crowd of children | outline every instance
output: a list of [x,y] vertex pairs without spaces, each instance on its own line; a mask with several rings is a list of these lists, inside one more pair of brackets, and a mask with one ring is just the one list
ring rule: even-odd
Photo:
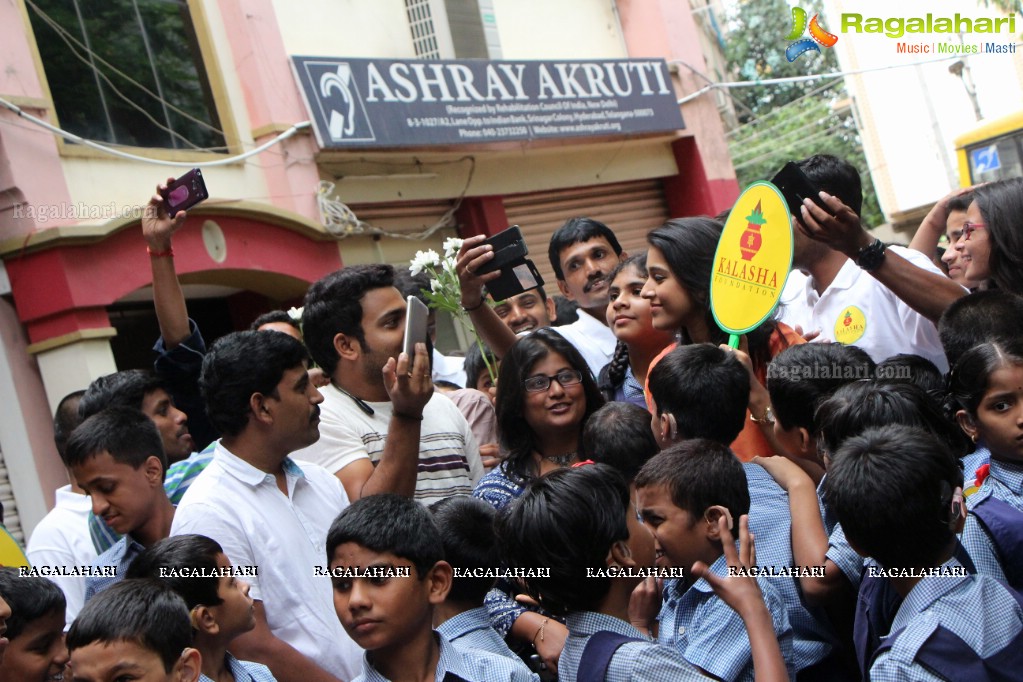
[[[118,372],[87,387],[78,410],[58,410],[58,446],[72,480],[91,501],[91,514],[66,512],[46,527],[48,547],[29,546],[32,569],[0,568],[0,682],[151,682],[549,681],[1018,680],[1023,666],[1023,309],[1005,215],[1023,191],[1013,180],[938,202],[909,249],[879,247],[858,222],[858,175],[838,158],[819,156],[799,162],[830,209],[807,205],[793,221],[800,278],[775,318],[730,349],[709,308],[708,285],[722,220],[708,217],[675,219],[649,232],[647,254],[625,254],[607,225],[575,218],[551,237],[551,257],[561,293],[580,305],[576,322],[551,328],[554,305],[542,290],[488,305],[486,263],[495,256],[481,236],[465,240],[456,258],[463,307],[488,345],[470,351],[459,391],[483,391],[470,400],[433,392],[429,343],[401,352],[405,308],[390,266],[354,266],[313,284],[301,328],[273,315],[207,346],[182,305],[166,305],[176,285],[169,240],[184,216],[167,216],[157,194],[142,225],[152,254],[162,334],[156,372]],[[805,326],[853,305],[875,328],[859,347]],[[178,389],[204,397],[202,422],[218,439],[190,434]],[[59,550],[58,531],[86,538],[91,555]],[[933,252],[939,234],[948,232],[947,258]],[[500,365],[494,386],[483,356]],[[87,578],[67,578],[71,560]],[[310,354],[324,370],[310,379]]]

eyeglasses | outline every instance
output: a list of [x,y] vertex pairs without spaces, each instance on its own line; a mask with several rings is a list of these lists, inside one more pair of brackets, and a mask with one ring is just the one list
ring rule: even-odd
[[978,229],[986,228],[986,224],[982,223],[974,223],[967,221],[962,224],[962,240],[969,240],[973,232]]
[[536,375],[528,378],[523,381],[523,385],[527,392],[543,392],[548,390],[552,381],[557,381],[561,387],[565,387],[580,384],[583,378],[582,373],[577,370],[563,370],[552,376],[544,375]]

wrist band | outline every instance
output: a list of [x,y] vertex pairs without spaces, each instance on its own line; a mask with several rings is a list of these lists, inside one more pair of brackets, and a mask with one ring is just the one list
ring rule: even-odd
[[392,412],[392,416],[408,420],[423,421],[424,417],[422,415],[418,416],[414,416],[409,414],[398,412]]
[[165,250],[154,250],[150,247],[147,246],[147,252],[149,256],[153,258],[168,257],[174,257],[174,252],[172,247],[169,247]]
[[480,302],[474,306],[470,307],[465,307],[463,304],[461,307],[464,312],[470,313],[480,308],[484,305],[486,301],[485,297],[481,297]]

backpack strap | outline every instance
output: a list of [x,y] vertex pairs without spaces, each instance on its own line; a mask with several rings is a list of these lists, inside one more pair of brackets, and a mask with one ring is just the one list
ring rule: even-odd
[[990,494],[975,506],[971,512],[991,539],[994,545],[1009,585],[1015,589],[1023,589],[1023,526],[1023,512]]
[[861,577],[860,588],[856,599],[853,633],[854,646],[857,660],[860,666],[863,680],[868,680],[870,666],[877,653],[881,637],[889,631],[902,600],[886,578],[869,575],[868,567],[864,567]]
[[604,680],[611,661],[617,650],[626,643],[644,640],[619,634],[611,631],[599,631],[590,637],[582,653],[576,678],[588,682],[600,682]]

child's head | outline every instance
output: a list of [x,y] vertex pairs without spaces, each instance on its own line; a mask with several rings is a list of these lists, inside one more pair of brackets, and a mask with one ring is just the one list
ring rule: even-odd
[[249,596],[249,583],[229,573],[218,577],[216,573],[232,567],[230,561],[216,541],[201,535],[181,535],[162,539],[141,553],[131,564],[126,574],[127,578],[148,578],[161,580],[183,598],[190,612],[191,624],[198,635],[229,641],[236,636],[253,629],[255,622],[252,600]]
[[943,398],[945,389],[944,377],[941,372],[933,362],[919,355],[905,353],[891,356],[877,365],[875,375],[878,382],[885,383],[913,383],[940,402]]
[[647,266],[647,255],[643,253],[623,260],[612,270],[608,277],[609,289],[609,301],[606,313],[607,322],[612,331],[619,340],[629,344],[644,347],[659,344],[662,348],[669,344],[672,331],[653,328],[650,300],[642,297],[642,291],[648,277]]
[[467,388],[474,388],[489,395],[489,390],[494,385],[484,360],[484,353],[486,353],[486,358],[492,367],[497,368],[499,362],[489,347],[484,346],[481,352],[479,344],[473,343],[467,348],[463,366],[466,374]]
[[[446,498],[435,503],[429,508],[442,540],[444,558],[453,568],[474,571],[478,569],[497,569],[501,563],[493,527],[495,513],[493,507],[481,500],[463,495]],[[455,576],[446,601],[470,608],[483,606],[485,596],[494,583],[494,579],[485,577]]]
[[[904,568],[937,566],[949,557],[956,533],[961,532],[965,514],[962,496],[963,475],[960,461],[943,442],[924,429],[895,424],[869,429],[847,439],[832,456],[825,487],[828,503],[835,512],[851,545],[862,555],[872,557],[886,568]],[[878,482],[883,482],[883,494],[879,494]]]
[[712,344],[681,345],[663,357],[648,375],[649,388],[656,408],[656,415],[653,426],[658,442],[664,447],[677,440],[696,438],[706,438],[728,446],[744,428],[750,392],[750,382],[748,373],[736,356]]
[[125,407],[111,407],[88,418],[71,433],[64,457],[79,486],[91,497],[94,514],[103,518],[110,527],[122,534],[130,533],[146,524],[157,504],[167,500],[163,482],[167,464],[159,433],[151,420],[138,410]]
[[[0,659],[0,682],[46,682],[60,679],[68,660],[63,634],[66,602],[63,592],[56,584],[47,579],[38,577],[20,577],[16,568],[0,567],[0,602],[6,602],[11,614],[6,620],[6,638],[10,641],[6,651]],[[0,633],[4,632],[1,618],[0,620]]]
[[1023,341],[1016,340],[991,342],[978,345],[964,353],[950,374],[949,391],[958,424],[971,439],[988,447],[992,458],[1003,461],[1023,462],[1023,370]]
[[955,301],[943,313],[938,324],[939,336],[950,367],[954,367],[965,352],[976,345],[1000,339],[1010,339],[1023,337],[1023,297],[1009,292],[996,289],[976,292]]
[[609,402],[591,416],[583,430],[583,457],[597,463],[606,464],[618,470],[625,478],[627,482],[631,482],[644,463],[657,453],[659,448],[651,428],[649,412],[634,404],[622,402]]
[[550,612],[557,614],[588,610],[595,612],[612,588],[613,580],[626,582],[629,590],[639,581],[635,578],[611,578],[604,575],[587,575],[587,569],[602,570],[612,563],[622,567],[651,567],[654,560],[653,543],[649,533],[638,520],[626,483],[619,473],[606,465],[591,464],[552,471],[529,484],[521,496],[498,515],[495,525],[499,545],[505,564],[514,569],[549,568],[548,575],[525,579],[528,590]]
[[874,370],[874,362],[866,352],[857,347],[834,343],[796,344],[784,350],[775,357],[767,368],[767,387],[776,420],[774,426],[775,437],[790,456],[816,460],[816,450],[814,413],[819,404],[841,386],[854,380],[870,378]]
[[[339,514],[328,531],[326,547],[334,592],[334,605],[343,627],[358,645],[370,652],[397,646],[432,628],[433,607],[445,600],[451,585],[452,569],[444,560],[441,536],[428,510],[414,500],[395,494],[379,494],[361,498]],[[351,577],[353,569],[364,570],[368,568],[395,569],[395,573],[407,571],[410,576],[382,578]],[[349,575],[332,575],[340,571]]]
[[192,635],[188,610],[182,598],[161,582],[150,580],[123,580],[98,594],[87,602],[69,630],[66,640],[75,682],[106,682],[124,678],[158,682],[196,682],[201,670],[200,652],[191,647]]
[[728,514],[730,527],[749,511],[750,500],[745,473],[740,462],[726,445],[708,439],[694,439],[680,442],[659,453],[644,465],[634,480],[644,521],[655,536],[658,565],[689,569],[698,559],[710,565],[723,553],[717,520],[723,514]]

